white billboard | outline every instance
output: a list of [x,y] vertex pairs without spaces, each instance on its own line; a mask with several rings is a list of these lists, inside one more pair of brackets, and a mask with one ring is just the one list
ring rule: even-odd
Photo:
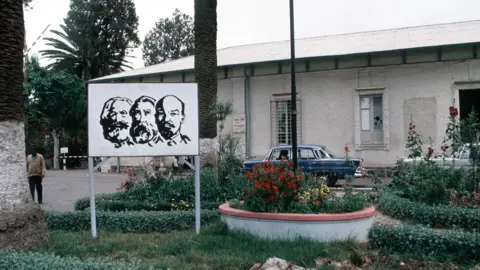
[[132,83],[106,84],[89,84],[88,91],[88,123],[89,157],[101,156],[124,157],[147,156],[195,156],[199,154],[198,107],[198,88],[196,83]]

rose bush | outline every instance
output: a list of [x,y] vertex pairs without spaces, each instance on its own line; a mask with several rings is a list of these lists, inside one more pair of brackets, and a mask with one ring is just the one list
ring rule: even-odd
[[284,160],[278,163],[272,162],[264,162],[260,165],[256,165],[251,172],[246,173],[248,184],[243,190],[244,194],[244,204],[247,209],[257,212],[286,212],[290,210],[292,203],[299,201],[298,193],[304,179],[304,175],[301,169],[296,172],[292,170],[293,162],[287,162]]
[[256,165],[251,172],[246,172],[247,186],[243,188],[243,203],[237,200],[230,200],[230,207],[245,209],[253,212],[296,213],[341,213],[358,211],[364,209],[367,203],[366,197],[364,193],[353,194],[347,191],[342,197],[332,192],[323,182],[320,186],[312,187],[310,181],[305,179],[305,175],[300,168],[297,172],[292,170],[293,165],[292,161],[288,162],[285,160],[278,162],[264,162],[260,165]]

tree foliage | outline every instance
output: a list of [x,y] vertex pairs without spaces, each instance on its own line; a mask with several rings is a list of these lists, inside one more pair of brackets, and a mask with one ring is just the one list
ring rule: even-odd
[[83,81],[77,77],[64,71],[49,70],[40,66],[36,58],[32,58],[27,64],[27,79],[25,85],[26,91],[29,96],[28,107],[29,122],[33,125],[39,125],[46,130],[53,130],[73,134],[78,128],[86,114],[86,102],[85,87]]
[[183,13],[176,9],[171,18],[161,18],[147,34],[145,37],[142,50],[143,54],[143,59],[146,66],[162,63],[166,61],[188,56],[193,55],[194,51],[194,35],[193,31],[194,27],[194,22],[192,17]]
[[61,30],[51,30],[55,37],[46,37],[47,45],[52,48],[41,51],[41,55],[53,61],[47,68],[68,71],[85,80],[120,72],[127,68],[131,68],[126,58],[131,49],[139,45],[140,41],[138,37],[138,18],[133,0],[71,0],[69,12],[64,20],[64,24],[60,25]]

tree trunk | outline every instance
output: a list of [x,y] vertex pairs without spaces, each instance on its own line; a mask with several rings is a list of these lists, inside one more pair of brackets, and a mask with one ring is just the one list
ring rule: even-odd
[[215,151],[217,131],[217,125],[216,116],[213,112],[213,108],[217,100],[218,77],[217,72],[217,48],[216,44],[217,38],[217,0],[195,0],[194,32],[195,38],[195,47],[194,51],[195,57],[195,75],[199,93],[199,116],[200,124],[199,128],[200,144],[200,158],[202,167],[209,166],[216,166],[216,155]]
[[52,131],[53,143],[53,158],[54,158],[53,162],[53,166],[55,170],[59,169],[59,154],[60,150],[59,145],[59,133],[55,130]]
[[37,205],[31,203],[30,195],[26,186],[27,181],[25,151],[24,113],[23,102],[23,57],[24,35],[23,0],[0,0],[0,52],[0,111],[0,163],[3,167],[0,171],[0,249],[23,249],[36,248],[48,240],[48,234],[42,209]]

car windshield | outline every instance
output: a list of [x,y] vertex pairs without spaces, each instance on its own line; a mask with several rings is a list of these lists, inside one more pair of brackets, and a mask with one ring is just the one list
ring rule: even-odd
[[332,151],[329,151],[331,150],[325,147],[324,147],[321,149],[329,155],[329,156],[333,158],[334,156],[335,158],[335,156]]

